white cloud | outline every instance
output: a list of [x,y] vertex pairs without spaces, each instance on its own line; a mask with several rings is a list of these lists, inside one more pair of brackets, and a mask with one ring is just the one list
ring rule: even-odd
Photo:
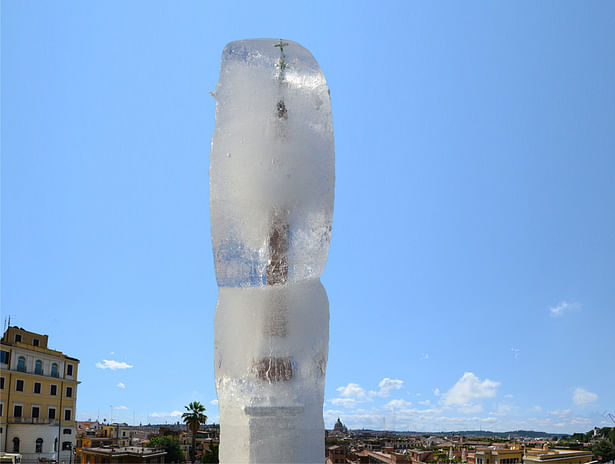
[[505,393],[504,398],[513,398],[513,395],[511,394],[506,394]]
[[392,400],[388,402],[385,406],[385,408],[389,409],[393,409],[408,408],[412,405],[412,403],[401,399],[395,399],[397,400]]
[[548,412],[548,414],[557,416],[561,417],[570,415],[572,411],[569,409],[564,410],[558,409],[557,410],[553,410]]
[[425,354],[422,354],[420,359],[423,360],[428,360],[429,358],[429,354],[427,353],[423,353]]
[[519,359],[520,352],[521,350],[513,347],[511,350],[513,353],[514,360],[515,359]]
[[120,382],[116,385],[119,388],[124,389],[126,388],[124,383]]
[[103,362],[98,362],[96,363],[96,367],[102,369],[112,369],[110,370],[125,369],[132,368],[133,366],[128,364],[124,362],[120,362],[113,360],[103,360]]
[[591,419],[583,417],[574,417],[570,422],[572,425],[577,426],[589,427],[593,423]]
[[383,378],[379,384],[379,391],[369,391],[370,396],[376,396],[384,398],[389,397],[391,390],[398,390],[402,388],[403,382],[402,380],[397,379]]
[[351,398],[334,398],[330,400],[330,403],[337,406],[342,406],[345,408],[352,408],[356,406],[358,402],[355,399]]
[[459,408],[459,411],[466,414],[475,414],[483,411],[483,409],[482,405],[478,404],[468,404],[467,406],[463,406]]
[[115,407],[114,408],[114,409],[119,410],[128,410],[129,408],[125,406],[117,406]]
[[515,406],[514,406],[510,404],[501,403],[498,405],[497,412],[500,414],[505,415],[515,409]]
[[430,406],[431,404],[430,400],[428,398],[427,400],[419,401],[418,404],[425,406]]
[[580,304],[576,303],[569,303],[564,301],[553,307],[549,308],[550,315],[553,317],[559,317],[563,315],[563,314],[572,310],[580,309]]
[[348,397],[354,397],[358,399],[362,399],[366,398],[366,394],[364,389],[357,384],[353,383],[350,383],[346,386],[338,387],[336,390],[340,392],[341,396]]
[[155,417],[179,417],[183,414],[181,413],[183,412],[176,410],[173,411],[169,413],[163,412],[155,412],[150,414],[150,416]]
[[573,401],[575,405],[585,405],[594,402],[598,400],[598,395],[594,393],[584,389],[578,386],[574,391],[573,396]]
[[474,374],[470,372],[466,372],[448,392],[444,394],[443,405],[452,406],[469,406],[472,401],[478,399],[494,397],[496,393],[496,389],[501,383],[486,379],[482,381]]
[[433,391],[434,396],[439,397],[441,393],[439,388],[435,388]]
[[210,404],[213,405],[218,405],[218,400],[216,399],[214,399],[210,401]]

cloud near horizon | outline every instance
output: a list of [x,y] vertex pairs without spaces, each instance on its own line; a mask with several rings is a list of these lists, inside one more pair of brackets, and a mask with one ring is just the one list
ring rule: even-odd
[[443,394],[443,404],[446,406],[460,406],[466,408],[472,408],[472,412],[477,412],[477,406],[471,403],[475,400],[479,400],[485,398],[493,398],[496,394],[496,389],[501,383],[487,379],[481,381],[473,372],[465,372],[461,378],[457,382],[449,391]]
[[580,406],[592,403],[598,401],[598,396],[597,394],[584,389],[578,386],[574,391],[573,396],[573,400],[574,404]]
[[176,410],[173,411],[169,413],[163,412],[156,412],[149,414],[153,417],[179,417],[183,414],[181,413],[183,412]]
[[96,363],[96,367],[102,369],[108,369],[112,370],[125,369],[133,368],[134,366],[130,365],[125,362],[121,362],[113,360],[103,360],[103,362],[98,362]]
[[380,397],[385,398],[389,397],[391,390],[398,390],[402,388],[403,384],[403,380],[395,379],[385,378],[380,381],[378,386],[380,390],[376,391],[370,391],[369,394],[371,396],[376,396]]
[[336,390],[341,393],[340,395],[347,398],[366,399],[367,397],[365,390],[358,384],[354,383],[350,383],[345,386],[338,387]]

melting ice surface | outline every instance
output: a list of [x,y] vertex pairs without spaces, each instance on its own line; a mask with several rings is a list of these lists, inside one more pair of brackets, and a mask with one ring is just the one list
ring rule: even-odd
[[[280,225],[288,228],[286,257],[290,282],[320,276],[325,265],[330,239],[333,202],[334,170],[333,134],[329,94],[325,79],[317,63],[310,53],[298,44],[286,41],[282,51],[274,45],[280,42],[274,38],[231,42],[223,52],[220,76],[216,92],[216,127],[213,135],[210,173],[212,233],[218,284],[225,287],[258,286],[267,285],[267,266],[271,257],[271,230]],[[283,52],[285,58],[281,66],[280,60]]]
[[317,63],[309,52],[295,42],[273,39],[234,41],[224,49],[216,97],[216,127],[213,135],[210,174],[212,234],[217,280],[220,288],[215,321],[215,371],[220,413],[221,436],[220,457],[222,463],[248,462],[257,463],[324,462],[324,426],[322,413],[328,346],[329,309],[326,293],[319,279],[326,262],[330,238],[333,206],[334,172],[333,132],[328,87]]

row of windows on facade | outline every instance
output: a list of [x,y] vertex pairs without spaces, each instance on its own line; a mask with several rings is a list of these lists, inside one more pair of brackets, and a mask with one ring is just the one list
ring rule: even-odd
[[[15,333],[14,341],[15,343],[20,342],[22,342],[22,335],[18,333],[16,335]],[[36,338],[33,338],[32,343],[32,345],[37,347],[40,346],[40,339]]]
[[[35,442],[35,453],[43,453],[43,438],[37,438]],[[13,453],[20,453],[20,439],[17,437],[13,437]],[[69,441],[64,441],[62,444],[62,450],[70,450],[72,447],[72,443]],[[56,438],[54,442],[54,447],[53,452],[57,451],[57,447],[58,439]],[[70,429],[64,429],[64,434],[68,430],[70,434]]]
[[[14,404],[13,417],[21,418],[23,414],[23,404]],[[31,412],[31,418],[36,419],[40,418],[40,406],[34,405],[33,404]],[[48,419],[52,420],[56,419],[56,407],[48,407]],[[72,409],[68,408],[64,410],[64,421],[70,421],[72,416]],[[0,418],[3,414],[3,403],[0,403]]]
[[[25,381],[21,379],[16,379],[15,391],[22,392],[24,391]],[[39,382],[33,382],[33,393],[37,394],[41,393],[42,384]],[[72,398],[73,394],[73,388],[67,385],[65,396],[67,398]],[[50,385],[50,390],[49,394],[52,396],[57,396],[57,385]],[[3,390],[5,387],[5,378],[0,376],[0,390]]]
[[[26,372],[26,360],[24,356],[19,356],[17,366],[17,371]],[[40,375],[44,375],[43,362],[40,360],[36,360],[35,363],[34,373]],[[57,362],[51,364],[50,376],[55,377],[59,377],[58,366]],[[0,351],[0,362],[6,364],[8,363],[8,351]],[[66,376],[73,376],[73,364],[67,364],[66,371]]]

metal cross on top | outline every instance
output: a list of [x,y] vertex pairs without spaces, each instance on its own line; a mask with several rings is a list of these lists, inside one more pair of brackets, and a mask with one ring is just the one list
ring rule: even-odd
[[284,46],[288,46],[290,44],[286,42],[283,42],[282,39],[279,39],[279,43],[274,45],[274,47],[279,47],[282,54],[283,52],[283,50]]

